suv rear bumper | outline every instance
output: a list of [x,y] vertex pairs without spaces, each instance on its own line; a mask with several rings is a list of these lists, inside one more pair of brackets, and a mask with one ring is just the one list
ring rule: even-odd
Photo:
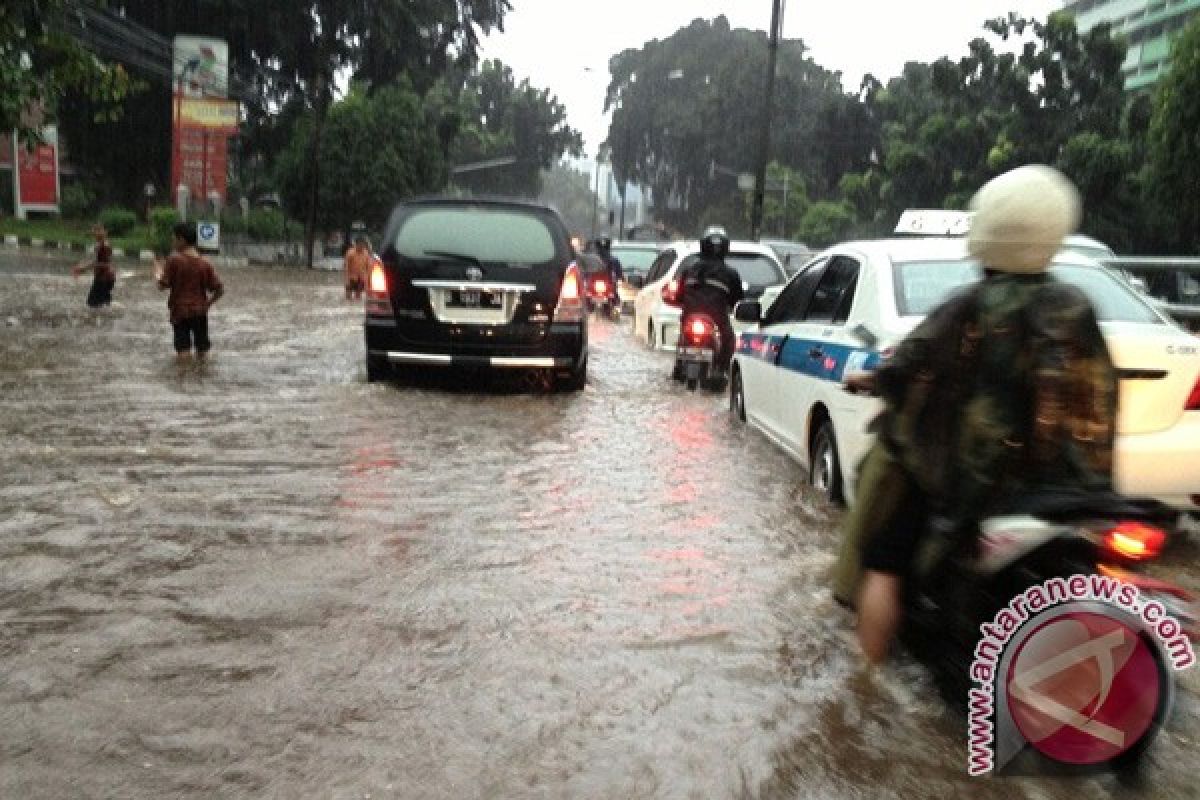
[[368,359],[385,359],[391,364],[454,368],[459,367],[510,369],[562,369],[578,367],[587,357],[585,324],[561,323],[547,326],[544,337],[536,343],[510,345],[480,342],[472,335],[472,340],[429,343],[416,341],[403,335],[403,326],[397,326],[394,320],[380,317],[367,317],[364,326],[365,348]]
[[368,356],[386,358],[391,364],[455,367],[485,367],[503,369],[566,368],[576,365],[579,359],[570,357],[534,356],[491,356],[456,354],[420,353],[397,351],[368,350]]

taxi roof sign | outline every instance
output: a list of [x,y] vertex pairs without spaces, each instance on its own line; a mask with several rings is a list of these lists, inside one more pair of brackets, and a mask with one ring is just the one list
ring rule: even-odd
[[930,236],[965,236],[969,231],[972,213],[964,211],[940,210],[908,210],[903,212],[895,228],[894,234]]

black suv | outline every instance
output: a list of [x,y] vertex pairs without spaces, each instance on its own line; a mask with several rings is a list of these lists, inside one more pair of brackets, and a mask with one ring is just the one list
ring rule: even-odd
[[582,390],[587,378],[587,319],[583,278],[574,260],[566,226],[555,211],[539,205],[508,201],[439,198],[410,201],[396,207],[385,229],[380,260],[373,266],[368,283],[365,326],[367,380],[376,381],[392,377],[393,366],[454,368],[469,367],[550,371],[562,387]]

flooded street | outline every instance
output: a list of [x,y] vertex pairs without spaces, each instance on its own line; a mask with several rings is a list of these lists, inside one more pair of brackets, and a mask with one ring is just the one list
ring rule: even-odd
[[[920,668],[902,658],[874,689],[859,682],[847,617],[827,597],[838,517],[804,488],[802,470],[756,432],[732,425],[722,395],[686,392],[669,380],[669,356],[646,352],[623,326],[593,323],[590,385],[579,395],[365,383],[360,306],[343,300],[339,274],[273,269],[225,270],[226,294],[210,317],[215,356],[206,365],[180,367],[174,362],[164,297],[152,288],[148,265],[122,265],[112,310],[92,314],[83,305],[87,281],[73,282],[62,263],[3,254],[0,268],[0,798],[320,797],[325,798],[839,798],[882,797],[1065,798],[1126,796],[1111,779],[969,780],[962,721],[937,699]],[[1194,798],[1200,724],[1194,691],[1181,686],[1174,720],[1154,749],[1146,798]]]

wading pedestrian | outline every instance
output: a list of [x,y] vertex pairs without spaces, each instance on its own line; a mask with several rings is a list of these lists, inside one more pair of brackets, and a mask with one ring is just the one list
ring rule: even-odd
[[208,310],[224,294],[223,286],[212,264],[196,250],[197,235],[193,227],[180,222],[173,229],[173,251],[164,264],[156,260],[155,277],[160,290],[169,290],[168,305],[174,336],[174,348],[180,360],[189,359],[193,350],[198,358],[204,358],[211,348],[208,330]]
[[115,285],[116,273],[112,265],[112,249],[108,242],[106,229],[101,225],[94,225],[91,232],[96,242],[93,262],[81,261],[72,268],[72,276],[77,277],[84,271],[89,269],[93,270],[93,281],[85,303],[91,308],[99,308],[109,306],[112,301],[112,291]]

